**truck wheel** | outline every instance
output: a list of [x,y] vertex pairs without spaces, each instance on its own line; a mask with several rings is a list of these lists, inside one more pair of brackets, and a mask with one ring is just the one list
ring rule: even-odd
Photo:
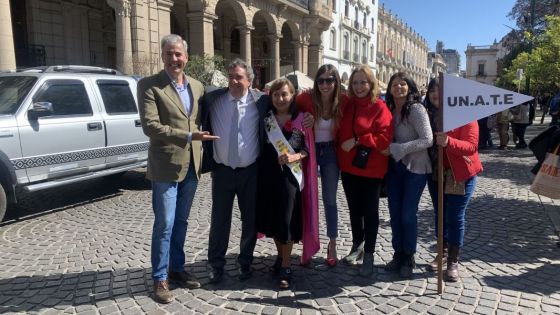
[[2,185],[0,183],[0,221],[1,223],[5,215],[7,207],[7,199],[5,191]]

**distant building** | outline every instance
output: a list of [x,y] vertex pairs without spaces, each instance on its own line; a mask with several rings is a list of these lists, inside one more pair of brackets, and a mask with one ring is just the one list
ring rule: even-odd
[[377,62],[378,68],[377,77],[380,82],[387,84],[391,75],[399,71],[408,73],[415,81],[420,88],[426,87],[431,70],[428,66],[428,45],[425,39],[404,22],[381,6],[378,11],[377,54]]
[[439,75],[439,72],[447,73],[447,66],[443,58],[439,53],[433,52],[429,52],[428,55],[428,61],[427,63],[430,70],[430,76],[431,78],[435,77]]
[[314,73],[322,62],[323,46],[321,34],[330,27],[332,20],[331,7],[337,0],[99,0],[0,0],[0,70],[34,66],[62,64],[77,64],[117,68],[127,74],[149,74],[161,70],[160,39],[170,33],[179,34],[188,41],[190,55],[221,55],[228,61],[237,57],[244,59],[253,65],[256,77],[255,84],[260,88],[264,83],[277,78],[287,71],[299,70],[305,73]]
[[454,75],[459,75],[460,71],[460,56],[459,52],[455,49],[444,49],[444,45],[442,41],[437,41],[436,48],[436,53],[441,55],[446,65],[446,73]]
[[[367,65],[377,72],[375,56],[376,49],[377,33],[378,2],[374,0],[363,1],[349,0],[333,0],[332,15],[333,22],[329,29],[323,33],[323,44],[324,48],[323,57],[323,63],[328,64],[332,64],[337,67],[343,82],[347,84],[352,70],[356,65],[363,64]],[[314,72],[308,75],[313,76]]]
[[466,78],[488,84],[493,85],[501,71],[501,60],[509,51],[508,42],[511,38],[507,35],[499,42],[494,41],[493,45],[475,46],[468,43],[467,50],[465,51],[466,59]]

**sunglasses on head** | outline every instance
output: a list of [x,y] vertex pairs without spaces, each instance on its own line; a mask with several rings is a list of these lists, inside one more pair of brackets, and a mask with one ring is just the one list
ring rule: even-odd
[[325,83],[330,85],[336,82],[336,79],[334,77],[331,77],[327,78],[318,78],[316,81],[318,85],[325,84]]

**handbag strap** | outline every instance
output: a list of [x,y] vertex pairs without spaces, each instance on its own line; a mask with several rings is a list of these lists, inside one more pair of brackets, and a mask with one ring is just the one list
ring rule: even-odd
[[357,105],[354,103],[352,123],[352,130],[354,138],[357,141],[358,138],[356,133],[355,130],[355,123],[356,111]]

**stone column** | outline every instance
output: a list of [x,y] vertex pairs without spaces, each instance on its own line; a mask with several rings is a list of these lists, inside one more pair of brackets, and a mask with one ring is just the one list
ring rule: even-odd
[[108,5],[114,9],[116,14],[116,43],[117,49],[116,54],[116,65],[118,70],[126,74],[133,74],[132,57],[132,42],[131,35],[130,12],[130,0],[107,0]]
[[[302,58],[301,56],[302,62],[302,69],[301,71],[309,76],[309,43],[307,42],[303,42],[301,52],[302,50]],[[310,77],[314,77],[314,73],[310,75],[312,76]]]
[[318,45],[310,45],[309,48],[309,56],[308,75],[309,75],[313,77],[316,72],[320,66],[320,65],[322,58],[322,52],[323,48],[320,44]]
[[241,58],[245,60],[247,64],[251,64],[252,60],[251,59],[251,32],[254,28],[250,26],[239,26],[238,29],[240,33]]
[[272,58],[272,61],[270,67],[270,79],[273,80],[278,79],[280,76],[280,36],[276,34],[270,34],[266,36],[269,39],[270,43],[270,54]]
[[302,45],[300,41],[292,41],[292,45],[294,46],[294,69],[299,71],[303,72],[302,52]]
[[186,17],[190,20],[189,27],[189,36],[190,40],[189,45],[191,54],[214,56],[213,29],[213,21],[219,18],[215,15],[207,12],[195,12],[193,13],[188,13]]
[[0,0],[0,70],[5,70],[16,69],[16,64],[14,43],[11,18],[10,0]]

